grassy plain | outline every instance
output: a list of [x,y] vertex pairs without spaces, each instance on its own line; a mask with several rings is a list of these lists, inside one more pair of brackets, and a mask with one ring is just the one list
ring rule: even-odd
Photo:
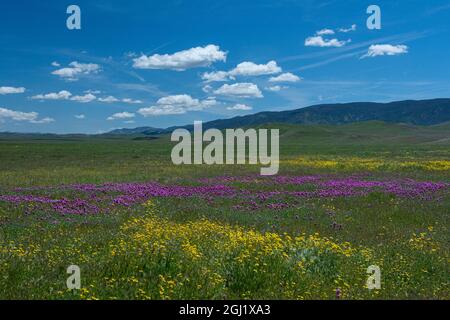
[[[170,160],[172,144],[167,137],[149,141],[126,137],[91,137],[75,136],[44,138],[0,136],[0,196],[30,195],[43,197],[47,200],[76,199],[84,214],[69,214],[67,208],[55,209],[54,204],[34,199],[0,200],[0,299],[337,299],[450,299],[449,286],[450,126],[419,127],[372,122],[340,126],[268,126],[281,129],[281,159],[279,180],[269,180],[258,177],[260,166],[174,166]],[[66,288],[67,267],[74,264],[81,267],[82,290],[70,291]],[[371,264],[381,267],[382,288],[370,291],[366,287],[367,269]],[[94,191],[65,186],[102,184],[117,184],[108,190]],[[162,190],[158,195],[134,198],[135,192],[152,192],[145,183],[156,183]],[[116,204],[122,192],[134,201],[126,205]],[[225,196],[207,188],[219,184],[226,192]],[[105,203],[99,210],[90,213],[87,205]],[[313,176],[313,182],[289,181]],[[371,187],[374,180],[384,187]]]

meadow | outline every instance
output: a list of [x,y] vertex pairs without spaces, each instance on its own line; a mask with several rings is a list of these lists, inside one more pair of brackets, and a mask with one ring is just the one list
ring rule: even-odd
[[[149,140],[134,136],[43,136],[0,136],[0,299],[450,299],[449,289],[450,125],[422,127],[371,122],[339,126],[270,125],[263,128],[280,128],[280,174],[272,177],[259,176],[260,166],[240,165],[204,166],[174,166],[169,159],[172,145],[167,136]],[[77,264],[81,270],[82,289],[70,291],[66,288],[67,268]],[[367,267],[377,265],[381,270],[381,290],[366,289]]]

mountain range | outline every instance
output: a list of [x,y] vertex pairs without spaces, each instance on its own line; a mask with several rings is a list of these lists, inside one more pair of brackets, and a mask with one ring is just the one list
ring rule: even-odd
[[[276,112],[262,112],[250,115],[242,116],[226,119],[210,121],[203,124],[203,129],[215,128],[220,129],[246,127],[257,126],[270,123],[297,124],[311,125],[316,124],[340,125],[358,122],[375,121],[380,121],[390,123],[403,123],[423,126],[427,126],[450,122],[450,99],[434,99],[430,100],[410,100],[385,103],[360,102],[336,104],[326,104],[318,105],[292,110]],[[113,130],[107,134],[134,135],[132,134],[157,135],[170,132],[177,128],[193,129],[193,124],[184,126],[162,129],[150,127],[143,127],[132,129],[123,129]]]

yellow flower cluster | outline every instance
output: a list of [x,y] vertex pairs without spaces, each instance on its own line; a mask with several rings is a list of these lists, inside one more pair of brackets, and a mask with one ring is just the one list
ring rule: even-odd
[[286,164],[321,169],[352,169],[369,170],[371,171],[381,169],[390,169],[392,170],[405,168],[408,169],[416,169],[428,171],[446,171],[450,170],[450,161],[446,160],[422,161],[387,159],[371,158],[349,157],[342,157],[331,159],[311,158],[303,157],[296,159],[281,161]]
[[14,242],[10,242],[9,244],[4,246],[0,245],[0,255],[8,255],[12,257],[19,258],[25,258],[33,256],[40,252],[41,250],[39,246],[32,244],[30,244],[26,246],[22,244],[15,244]]
[[433,239],[431,233],[433,229],[434,228],[430,227],[429,228],[430,233],[426,232],[422,232],[418,234],[414,233],[409,241],[409,244],[413,249],[422,251],[427,252],[433,253],[439,250],[439,244],[435,241]]
[[[330,239],[317,234],[292,237],[287,234],[265,233],[205,220],[191,221],[182,223],[173,221],[157,216],[153,202],[149,202],[145,205],[147,212],[145,216],[133,218],[121,227],[120,237],[110,244],[111,255],[117,258],[136,259],[149,263],[148,259],[155,261],[176,261],[177,267],[183,269],[177,274],[160,274],[158,288],[159,298],[166,299],[177,297],[177,292],[184,291],[183,287],[192,286],[194,281],[197,290],[208,290],[204,287],[223,288],[229,273],[245,275],[245,279],[271,277],[272,272],[277,272],[276,268],[288,269],[298,277],[323,264],[323,272],[327,271],[323,260],[352,259],[353,265],[362,270],[371,264],[372,252],[366,248],[355,248],[349,242],[337,243]],[[196,280],[185,275],[190,273]],[[186,265],[193,269],[186,271]],[[363,283],[353,285],[363,287]],[[288,288],[293,283],[285,283]],[[292,298],[299,298],[293,293]]]

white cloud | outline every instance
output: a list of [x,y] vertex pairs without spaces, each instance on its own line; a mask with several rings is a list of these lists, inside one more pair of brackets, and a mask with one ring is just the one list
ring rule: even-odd
[[353,32],[351,31],[356,31],[357,27],[357,26],[358,25],[354,24],[349,28],[341,28],[337,31],[344,33]]
[[123,101],[122,102],[130,104],[141,104],[144,103],[140,100],[134,100],[129,98],[125,98],[121,100]]
[[81,63],[74,61],[69,64],[69,67],[59,69],[52,72],[53,75],[56,75],[66,80],[73,81],[77,81],[80,76],[98,73],[101,69],[98,64],[88,63]]
[[189,95],[183,94],[185,95],[175,95],[164,97],[158,100],[155,106],[144,108],[139,109],[138,112],[145,117],[151,116],[183,114],[189,111],[198,111],[217,105],[218,103],[214,97],[210,97],[205,100],[201,101],[193,98]]
[[276,92],[280,91],[286,87],[282,87],[278,85],[276,85],[274,86],[266,87],[265,89],[269,91]]
[[39,115],[37,112],[27,112],[29,113],[24,112],[16,111],[4,108],[0,108],[0,120],[7,119],[8,119],[16,121],[24,121],[36,124],[40,124],[49,123],[54,121],[54,119],[50,118],[48,118],[38,119]]
[[331,35],[335,34],[335,31],[330,29],[323,29],[321,30],[316,32],[316,35]]
[[88,103],[93,101],[97,99],[95,95],[91,94],[85,94],[87,95],[77,96],[73,96],[70,100],[82,103]]
[[31,120],[30,122],[34,124],[47,124],[55,121],[54,119],[49,117],[45,117],[45,118],[38,120]]
[[86,118],[84,114],[79,114],[81,115],[75,115],[75,118],[81,120],[82,120]]
[[206,93],[210,93],[213,89],[213,87],[209,85],[205,85],[202,89],[202,91]]
[[301,78],[291,73],[284,73],[276,77],[271,77],[269,80],[269,82],[297,82],[301,80]]
[[55,67],[60,67],[61,66],[60,63],[59,63],[55,61],[50,64]]
[[215,71],[213,72],[207,72],[202,74],[202,80],[208,83],[209,82],[225,82],[230,80],[230,77],[228,72],[224,71]]
[[119,99],[118,99],[113,96],[109,96],[104,98],[99,98],[98,101],[106,103],[112,103],[120,101]]
[[121,100],[113,96],[109,96],[104,98],[100,98],[97,100],[101,102],[108,103],[121,102],[131,104],[140,104],[144,103],[140,100],[134,100],[129,98],[125,98]]
[[236,83],[231,85],[225,84],[218,89],[214,91],[215,94],[229,96],[234,96],[246,98],[261,98],[263,97],[262,93],[256,84],[250,83]]
[[150,56],[142,55],[141,57],[133,59],[133,67],[139,69],[167,69],[179,71],[183,71],[187,69],[198,67],[206,67],[215,62],[221,61],[226,62],[227,52],[221,51],[219,46],[213,45],[208,45],[204,47],[197,47],[177,52],[173,54],[167,54],[161,55],[157,54]]
[[163,105],[161,106],[154,106],[146,108],[142,108],[138,110],[138,113],[145,117],[155,116],[168,115],[172,115],[183,114],[187,112],[185,108],[177,107],[169,105]]
[[202,74],[202,80],[207,83],[214,82],[224,82],[232,80],[235,80],[237,76],[259,76],[263,75],[276,74],[282,72],[282,68],[277,65],[277,62],[272,60],[265,64],[256,64],[253,62],[246,61],[239,64],[233,69],[229,71],[220,71],[206,72]]
[[78,102],[83,103],[88,103],[93,101],[97,99],[98,98],[94,95],[90,93],[83,95],[79,95],[73,96],[71,92],[64,90],[61,91],[57,93],[40,94],[31,97],[32,100],[69,100]]
[[335,38],[331,39],[324,39],[322,36],[318,35],[317,36],[309,37],[305,40],[305,46],[320,47],[341,47],[346,45],[346,44],[351,42],[351,40],[343,41],[341,41]]
[[233,110],[246,111],[254,109],[250,106],[243,104],[237,104],[232,107],[228,107],[227,110]]
[[110,121],[115,120],[120,120],[134,118],[136,114],[127,112],[123,112],[121,113],[116,113],[106,119]]
[[254,64],[256,63],[246,61],[239,64],[232,70],[228,74],[232,76],[258,76],[263,75],[274,74],[282,72],[282,68],[277,65],[277,62],[272,60],[266,64]]
[[157,101],[157,104],[162,105],[177,105],[189,107],[195,106],[199,104],[199,100],[198,99],[194,99],[189,95],[183,94],[185,95],[174,95],[161,98]]
[[15,94],[24,93],[26,89],[23,87],[0,87],[0,95],[13,94]]
[[69,99],[72,95],[69,91],[63,90],[57,93],[40,94],[38,95],[32,96],[31,99],[36,100],[65,100]]
[[0,108],[0,119],[4,118],[8,118],[17,121],[29,121],[36,120],[38,116],[38,113],[34,112],[24,113],[26,112],[15,111],[8,109],[4,108]]
[[96,94],[100,94],[102,92],[99,90],[94,90],[88,89],[90,90],[85,90],[84,93],[90,93],[96,95]]
[[205,100],[201,101],[201,105],[202,109],[212,107],[218,105],[219,103],[216,99],[215,97],[209,97]]
[[371,45],[368,50],[367,54],[366,54],[360,58],[382,56],[386,55],[391,56],[397,55],[404,54],[408,53],[408,47],[405,45],[398,45],[382,44],[379,44],[375,45]]

